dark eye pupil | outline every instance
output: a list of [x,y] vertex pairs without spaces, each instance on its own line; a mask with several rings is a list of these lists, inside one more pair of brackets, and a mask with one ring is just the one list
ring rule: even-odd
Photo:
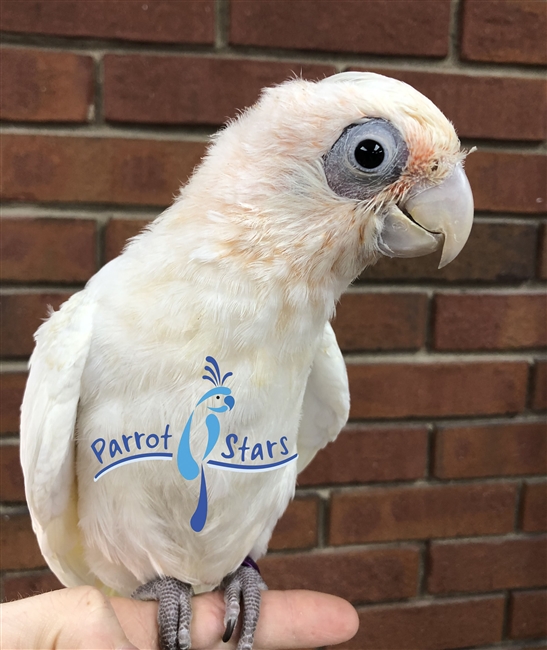
[[358,164],[365,169],[375,169],[381,165],[385,156],[383,147],[378,142],[371,139],[367,139],[358,144],[355,150],[355,158]]

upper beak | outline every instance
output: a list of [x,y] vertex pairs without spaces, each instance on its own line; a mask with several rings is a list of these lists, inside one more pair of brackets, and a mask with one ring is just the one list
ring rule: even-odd
[[439,185],[411,195],[402,207],[392,206],[387,214],[379,240],[380,251],[385,255],[392,257],[413,257],[425,255],[436,250],[442,245],[443,247],[439,268],[443,267],[452,261],[460,252],[468,239],[472,226],[474,209],[472,192],[461,162],[455,166],[453,173]]

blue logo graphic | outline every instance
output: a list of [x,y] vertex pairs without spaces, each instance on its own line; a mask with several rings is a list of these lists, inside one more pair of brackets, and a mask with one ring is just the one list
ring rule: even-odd
[[[154,433],[148,434],[135,431],[133,435],[122,435],[120,440],[114,437],[108,441],[104,438],[100,437],[94,440],[90,446],[93,453],[102,468],[94,476],[95,483],[100,478],[111,471],[124,465],[142,461],[155,460],[168,461],[172,459],[173,454],[169,452],[169,442],[173,437],[169,432],[170,425],[166,424],[164,433],[160,436]],[[105,466],[105,458],[113,461]]]
[[[192,481],[200,477],[200,486],[197,506],[190,520],[191,528],[196,532],[202,531],[207,520],[208,500],[205,466],[218,471],[241,472],[249,474],[275,470],[295,461],[298,453],[291,453],[291,445],[286,435],[275,435],[255,440],[252,435],[246,435],[225,431],[221,434],[221,421],[217,415],[233,409],[235,402],[231,389],[223,385],[233,372],[222,375],[217,361],[211,356],[207,356],[203,379],[214,385],[200,397],[185,424],[176,453],[171,451],[176,439],[170,432],[170,425],[166,423],[163,435],[135,431],[130,435],[122,434],[108,438],[99,437],[91,442],[90,447],[99,467],[94,476],[95,482],[106,474],[127,464],[149,461],[169,461],[176,457],[178,471],[185,480]],[[210,399],[204,423],[207,433],[206,447],[201,459],[196,459],[191,450],[191,437],[195,435],[196,418],[195,414],[197,407]],[[214,457],[210,457],[214,449]]]
[[[207,356],[205,361],[211,364],[204,367],[207,374],[201,378],[212,383],[214,387],[206,392],[199,400],[189,417],[184,428],[177,452],[177,464],[180,474],[187,480],[195,480],[201,472],[200,490],[197,507],[190,521],[192,529],[196,532],[200,532],[206,523],[208,508],[207,489],[204,468],[204,462],[212,451],[218,441],[220,434],[220,422],[216,413],[222,413],[232,409],[235,403],[231,390],[223,385],[227,378],[234,374],[229,372],[222,376],[217,362],[212,356]],[[208,434],[206,450],[199,464],[193,456],[190,447],[190,440],[193,416],[197,407],[209,398],[216,398],[220,406],[208,406],[209,413],[206,418],[205,422]]]

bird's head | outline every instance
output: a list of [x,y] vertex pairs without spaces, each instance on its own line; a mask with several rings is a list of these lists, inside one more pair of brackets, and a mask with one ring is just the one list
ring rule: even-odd
[[247,270],[264,265],[290,277],[305,277],[308,281],[331,275],[347,283],[380,256],[409,257],[425,255],[442,247],[441,267],[456,257],[469,237],[473,216],[472,193],[462,166],[465,155],[451,123],[431,101],[405,83],[373,73],[348,72],[332,76],[317,83],[296,79],[264,91],[259,102],[218,134],[200,170],[183,192],[183,199],[199,201],[208,196],[207,221],[216,258],[240,259]]
[[209,390],[201,397],[196,406],[198,406],[205,402],[209,410],[219,413],[225,412],[232,409],[234,407],[235,401],[231,393],[232,391],[226,387],[221,386],[214,389]]

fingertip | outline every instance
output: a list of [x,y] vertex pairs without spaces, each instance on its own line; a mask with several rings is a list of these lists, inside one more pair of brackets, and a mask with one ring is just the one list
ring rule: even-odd
[[339,597],[319,592],[302,590],[291,590],[286,592],[274,591],[264,593],[264,607],[257,627],[257,641],[262,648],[304,648],[335,645],[350,640],[356,633],[359,626],[358,614],[350,603]]
[[344,602],[343,611],[344,609],[343,619],[346,624],[346,629],[342,632],[346,637],[339,642],[348,641],[356,635],[360,626],[360,620],[358,612],[352,604],[340,598]]
[[321,602],[321,618],[326,632],[330,634],[329,644],[335,645],[349,640],[357,634],[360,624],[359,616],[356,610],[352,604],[343,598],[329,594],[320,593],[316,592]]

